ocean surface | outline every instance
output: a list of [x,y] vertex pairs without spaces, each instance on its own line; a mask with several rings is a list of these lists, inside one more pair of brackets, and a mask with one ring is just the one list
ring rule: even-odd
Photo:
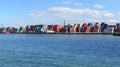
[[98,35],[92,34],[86,35],[88,34],[82,35],[84,34],[76,35],[58,34],[0,34],[0,67],[120,67],[120,37],[118,36],[107,35],[103,35],[97,34]]

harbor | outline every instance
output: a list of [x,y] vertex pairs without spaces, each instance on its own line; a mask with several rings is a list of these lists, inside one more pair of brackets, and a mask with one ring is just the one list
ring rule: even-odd
[[74,24],[66,24],[68,25],[64,24],[63,26],[58,24],[59,25],[46,25],[42,24],[34,25],[30,25],[23,27],[16,28],[14,27],[1,27],[0,29],[0,33],[3,34],[115,34],[115,33],[119,34],[120,32],[120,23],[116,23],[116,25],[111,25],[107,24],[104,22],[99,22],[101,23],[95,22],[97,23],[88,23]]
[[120,67],[120,13],[120,0],[93,0],[95,1],[87,0],[1,0],[0,3],[1,10],[0,11],[0,67]]

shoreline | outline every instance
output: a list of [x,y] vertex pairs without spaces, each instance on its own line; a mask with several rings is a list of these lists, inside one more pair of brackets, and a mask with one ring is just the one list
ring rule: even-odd
[[113,35],[115,33],[99,33],[95,32],[85,33],[82,32],[78,33],[74,32],[76,33],[72,32],[74,33],[66,33],[62,32],[64,33],[0,33],[1,34],[100,34],[109,35]]

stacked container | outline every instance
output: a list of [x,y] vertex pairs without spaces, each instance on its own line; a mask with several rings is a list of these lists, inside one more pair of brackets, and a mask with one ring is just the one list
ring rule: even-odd
[[30,26],[26,26],[26,29],[25,29],[28,34],[30,31]]
[[80,32],[80,24],[78,24],[76,28],[76,32]]
[[105,23],[103,21],[101,24],[101,32],[104,32],[105,27]]
[[117,28],[117,32],[120,33],[120,23],[117,23],[116,26]]
[[19,33],[24,33],[24,27],[20,27],[19,29]]
[[55,25],[54,24],[53,29],[55,32],[60,32],[62,28],[62,26],[60,25]]

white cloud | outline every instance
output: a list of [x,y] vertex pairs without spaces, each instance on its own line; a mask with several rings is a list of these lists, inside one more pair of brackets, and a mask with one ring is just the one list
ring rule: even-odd
[[108,20],[108,22],[115,22],[119,21],[115,19],[112,19]]
[[28,15],[31,16],[36,16],[39,17],[43,15],[39,14],[31,13],[31,14]]
[[63,2],[63,4],[71,4],[73,2],[71,1],[67,1]]
[[83,3],[76,3],[73,5],[78,6],[83,6]]
[[96,17],[94,16],[101,17],[113,17],[114,15],[114,14],[107,11],[101,11],[89,9],[90,8],[84,9],[76,9],[65,7],[51,7],[53,8],[49,8],[49,12],[52,12],[56,14],[57,13],[62,14],[75,15],[84,15],[88,14],[87,15],[93,16]]
[[104,15],[106,17],[113,17],[115,15],[113,13],[105,12]]
[[95,8],[103,8],[105,7],[99,4],[96,4],[92,6]]
[[116,15],[120,17],[120,12],[116,12],[118,13]]
[[[84,9],[78,9],[66,7],[52,7],[50,8],[46,11],[43,12],[33,13],[34,14],[30,13],[32,14],[32,18],[35,18],[40,19],[38,20],[46,23],[55,23],[60,21],[64,19],[68,21],[69,23],[84,22],[90,22],[103,21],[111,23],[115,23],[119,21],[120,19],[115,17],[117,15],[119,15],[120,18],[120,13],[114,14],[116,13],[112,13],[108,11],[104,11],[94,10],[88,8]],[[41,18],[47,18],[45,20]],[[61,21],[60,23],[62,23]],[[43,17],[40,17],[41,16]]]
[[[27,21],[26,23],[25,19],[21,18],[10,18],[12,19],[8,19],[3,23],[3,27],[14,27],[18,28],[22,26],[26,26],[27,25]],[[9,23],[8,24],[8,22],[9,22]]]

